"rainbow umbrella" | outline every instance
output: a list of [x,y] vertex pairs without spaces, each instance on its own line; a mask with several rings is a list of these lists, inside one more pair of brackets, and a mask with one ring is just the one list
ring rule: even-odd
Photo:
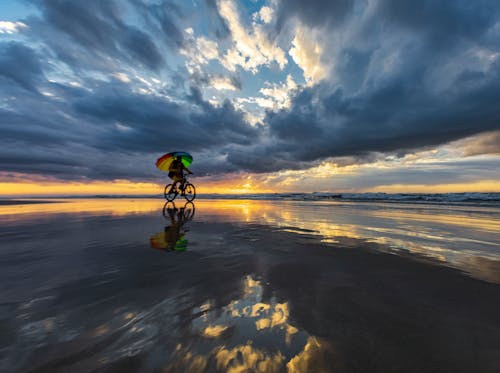
[[173,161],[175,157],[180,157],[182,162],[183,163],[185,167],[189,167],[193,160],[192,156],[188,153],[184,152],[171,152],[166,154],[159,158],[156,162],[156,167],[163,171],[164,171],[168,172],[171,164]]

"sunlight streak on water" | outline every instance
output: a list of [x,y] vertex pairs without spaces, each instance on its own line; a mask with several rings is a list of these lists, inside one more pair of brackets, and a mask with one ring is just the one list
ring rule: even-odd
[[[500,275],[490,269],[496,267],[500,258],[500,208],[496,206],[459,206],[453,205],[347,202],[243,200],[196,200],[197,219],[210,221],[214,220],[269,225],[287,229],[298,229],[298,233],[319,235],[325,243],[339,243],[339,237],[359,239],[377,243],[384,245],[386,251],[411,253],[432,258],[489,281],[500,282]],[[156,199],[62,199],[55,203],[0,206],[0,221],[13,222],[46,217],[55,214],[68,214],[72,217],[103,216],[122,217],[132,215],[151,214],[157,212],[160,201]],[[470,259],[477,256],[477,260]]]

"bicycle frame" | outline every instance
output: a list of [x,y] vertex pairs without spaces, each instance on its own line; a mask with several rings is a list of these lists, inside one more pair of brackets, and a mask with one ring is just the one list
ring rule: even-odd
[[[181,180],[175,181],[171,184],[167,184],[164,191],[164,196],[167,201],[173,201],[179,194],[185,197],[187,201],[191,201],[195,199],[196,195],[196,190],[195,186],[191,183],[185,177]],[[186,189],[189,189],[187,193],[186,195]]]

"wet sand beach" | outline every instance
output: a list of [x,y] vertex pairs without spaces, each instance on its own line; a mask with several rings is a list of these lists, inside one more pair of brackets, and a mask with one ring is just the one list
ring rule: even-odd
[[500,208],[493,206],[466,206],[296,201],[200,200],[191,205],[179,200],[173,207],[160,200],[61,200],[58,204],[0,205],[0,372],[227,372],[500,372]]

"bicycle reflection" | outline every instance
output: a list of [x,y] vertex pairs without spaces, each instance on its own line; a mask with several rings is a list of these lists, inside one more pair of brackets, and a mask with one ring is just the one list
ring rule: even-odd
[[187,250],[188,241],[185,236],[189,229],[184,225],[189,221],[193,219],[195,211],[195,205],[191,202],[187,202],[182,208],[177,208],[174,202],[166,202],[163,208],[163,216],[170,222],[165,227],[164,231],[157,233],[150,238],[150,244],[152,248],[160,250],[181,252]]

